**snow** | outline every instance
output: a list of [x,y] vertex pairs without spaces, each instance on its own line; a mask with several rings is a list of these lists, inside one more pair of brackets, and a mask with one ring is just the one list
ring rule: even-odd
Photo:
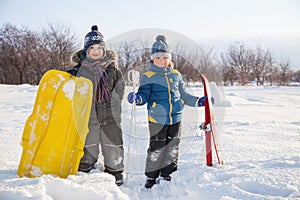
[[78,88],[77,90],[81,95],[85,97],[86,96],[88,92],[89,86],[87,82],[84,82],[83,86]]
[[65,83],[62,89],[65,94],[65,96],[71,100],[73,99],[75,87],[75,82],[71,79]]
[[[225,165],[218,165],[215,153],[213,158],[214,166],[206,167],[204,134],[197,128],[203,120],[203,108],[184,107],[184,112],[178,171],[172,174],[172,182],[161,180],[151,189],[144,189],[145,177],[143,173],[148,143],[148,133],[145,106],[135,108],[137,116],[134,121],[136,130],[130,133],[131,106],[124,98],[123,105],[123,123],[126,173],[125,174],[125,184],[119,188],[114,182],[114,177],[104,172],[102,162],[97,163],[97,169],[93,170],[88,174],[80,172],[65,179],[56,177],[52,175],[44,175],[38,178],[18,178],[17,171],[22,151],[21,140],[24,125],[32,110],[38,86],[22,85],[0,85],[0,190],[0,200],[13,200],[29,199],[33,200],[104,199],[217,199],[225,200],[246,199],[300,199],[300,98],[300,87],[270,87],[266,88],[255,86],[240,87],[236,86],[220,88],[212,84],[212,93],[215,97],[216,101],[214,108],[219,142]],[[188,91],[196,95],[203,95],[202,87],[187,87]],[[126,95],[133,88],[127,87]]]

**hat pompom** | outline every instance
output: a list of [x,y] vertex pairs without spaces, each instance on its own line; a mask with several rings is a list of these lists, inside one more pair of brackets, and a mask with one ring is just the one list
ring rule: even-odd
[[156,37],[156,41],[161,41],[166,42],[166,37],[163,35],[159,35]]
[[98,31],[98,26],[97,25],[93,25],[91,28],[92,31]]

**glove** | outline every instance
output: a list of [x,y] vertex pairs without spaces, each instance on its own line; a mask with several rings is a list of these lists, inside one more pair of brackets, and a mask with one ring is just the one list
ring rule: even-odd
[[[201,97],[198,101],[198,105],[199,107],[204,106],[204,103],[207,98],[208,97],[205,96]],[[215,104],[215,100],[214,97],[211,97],[211,102],[213,106]]]
[[215,104],[215,100],[214,97],[211,97],[211,102],[213,106]]
[[130,104],[131,104],[135,101],[136,104],[139,104],[141,101],[141,97],[137,95],[133,92],[130,92],[128,95],[127,99]]
[[204,96],[198,99],[198,105],[199,107],[204,106],[204,103],[207,98],[208,97]]

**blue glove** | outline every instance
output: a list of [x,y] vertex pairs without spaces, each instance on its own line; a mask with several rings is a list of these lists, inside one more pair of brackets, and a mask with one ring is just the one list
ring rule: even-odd
[[[198,101],[198,105],[199,107],[204,106],[204,103],[207,98],[208,97],[205,96],[201,97]],[[211,102],[213,106],[215,104],[215,100],[214,97],[211,97]]]
[[208,97],[204,96],[199,99],[198,100],[198,105],[199,107],[204,106],[204,103],[207,98]]
[[213,106],[215,104],[215,100],[214,97],[211,97],[211,102]]
[[128,95],[127,99],[130,104],[131,102],[131,104],[135,101],[136,104],[139,104],[141,101],[141,97],[137,95],[133,92],[130,92]]

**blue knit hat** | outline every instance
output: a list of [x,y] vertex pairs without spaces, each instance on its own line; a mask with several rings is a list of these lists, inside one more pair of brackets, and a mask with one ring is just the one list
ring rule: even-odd
[[93,25],[91,28],[91,32],[87,33],[84,40],[84,52],[87,53],[90,47],[95,44],[100,44],[105,52],[105,46],[104,37],[98,30],[98,29],[97,25]]
[[166,37],[163,35],[159,35],[156,37],[156,41],[157,42],[153,43],[151,50],[151,60],[158,57],[166,57],[170,59],[171,61],[171,51],[170,53],[169,48],[166,42]]

